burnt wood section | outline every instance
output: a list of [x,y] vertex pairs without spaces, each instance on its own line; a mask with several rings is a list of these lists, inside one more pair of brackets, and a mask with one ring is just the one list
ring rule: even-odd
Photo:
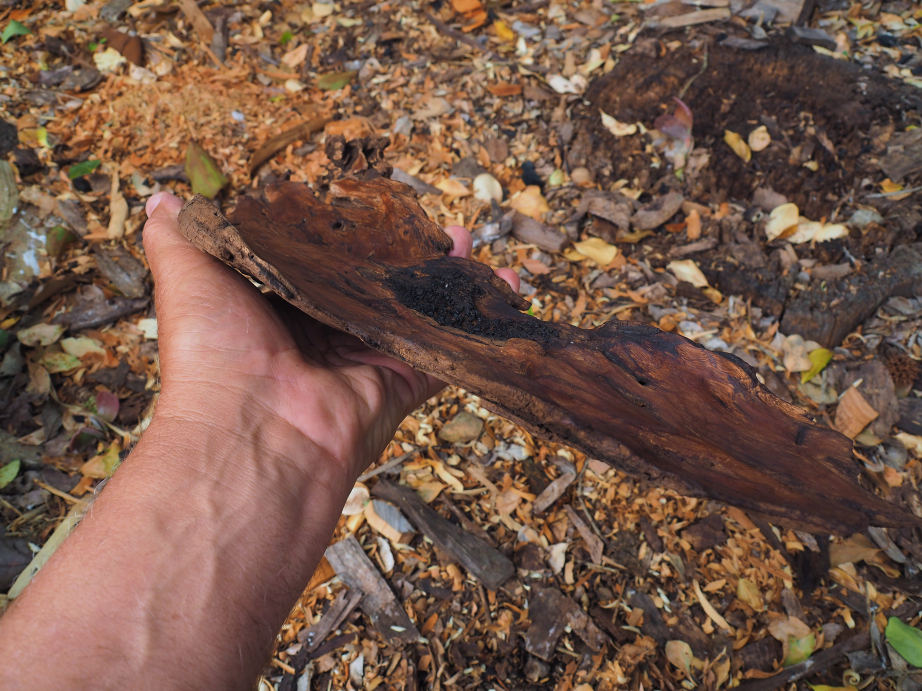
[[387,179],[346,177],[330,184],[325,200],[318,199],[306,184],[286,182],[266,188],[263,198],[242,197],[229,220],[208,199],[193,197],[180,214],[181,231],[193,244],[268,287],[312,318],[356,336],[370,346],[479,395],[488,406],[545,438],[569,444],[596,458],[692,494],[713,497],[788,524],[824,532],[848,533],[872,525],[896,525],[917,520],[859,486],[850,440],[835,431],[818,426],[802,410],[779,399],[760,384],[753,370],[734,356],[709,351],[682,337],[643,324],[612,321],[594,330],[544,322],[522,312],[528,305],[483,263],[446,256],[452,242],[423,212],[410,188]]

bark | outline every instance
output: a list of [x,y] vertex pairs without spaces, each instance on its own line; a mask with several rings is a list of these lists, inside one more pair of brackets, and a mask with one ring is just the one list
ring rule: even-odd
[[804,411],[777,398],[760,384],[753,370],[734,356],[709,351],[682,337],[643,324],[614,321],[592,330],[541,321],[522,312],[528,305],[484,264],[446,256],[452,241],[428,219],[408,187],[384,178],[364,180],[348,177],[332,184],[324,202],[316,198],[306,185],[286,182],[267,188],[264,199],[241,197],[229,222],[210,201],[196,196],[179,215],[182,232],[197,246],[258,281],[313,318],[361,338],[366,344],[480,396],[488,406],[544,438],[568,444],[591,456],[689,493],[713,497],[800,528],[845,534],[873,525],[894,525],[917,520],[860,487],[850,441],[839,433],[814,424]]

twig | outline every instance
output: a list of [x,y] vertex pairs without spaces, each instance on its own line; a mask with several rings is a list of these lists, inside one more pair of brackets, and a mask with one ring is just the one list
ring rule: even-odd
[[357,482],[364,482],[380,474],[384,473],[401,464],[409,458],[414,452],[408,452],[396,457],[377,467],[359,476]]
[[305,121],[270,138],[251,155],[248,167],[251,177],[259,167],[286,146],[300,139],[306,139],[316,132],[322,129],[330,121],[330,117],[318,116]]
[[423,16],[438,29],[442,33],[458,41],[485,53],[490,59],[497,62],[507,63],[509,62],[488,48],[484,48],[475,40],[470,36],[453,28],[440,20],[430,13],[426,12]]
[[83,500],[77,498],[38,479],[33,479],[34,484],[56,496],[72,504],[76,504]]
[[683,86],[676,98],[683,99],[686,93],[694,81],[705,72],[708,66],[708,55],[707,48],[705,48],[701,67],[698,72],[690,77]]

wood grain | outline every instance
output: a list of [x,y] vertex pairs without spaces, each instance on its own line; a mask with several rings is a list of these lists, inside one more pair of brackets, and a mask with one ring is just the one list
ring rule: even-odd
[[687,493],[712,497],[799,528],[847,534],[865,527],[919,521],[859,486],[850,441],[835,431],[816,425],[802,410],[775,397],[758,380],[754,371],[735,356],[707,350],[682,337],[644,324],[613,321],[591,330],[542,321],[521,312],[528,304],[482,263],[446,256],[452,241],[423,213],[409,187],[390,180],[346,178],[332,184],[323,202],[304,184],[286,182],[265,189],[263,198],[241,197],[229,222],[210,201],[196,196],[180,213],[181,232],[200,248],[260,282],[314,319],[357,336],[370,346],[479,395],[488,407],[518,422],[542,438],[566,443],[594,457]]

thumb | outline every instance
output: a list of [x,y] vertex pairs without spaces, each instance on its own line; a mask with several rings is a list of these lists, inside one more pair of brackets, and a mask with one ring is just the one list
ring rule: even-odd
[[178,216],[183,204],[181,199],[167,192],[154,194],[148,201],[146,207],[148,218],[143,231],[143,244],[155,283],[169,285],[170,289],[182,293],[182,287],[197,284],[221,286],[226,281],[234,282],[235,275],[217,261],[194,246],[179,231]]

